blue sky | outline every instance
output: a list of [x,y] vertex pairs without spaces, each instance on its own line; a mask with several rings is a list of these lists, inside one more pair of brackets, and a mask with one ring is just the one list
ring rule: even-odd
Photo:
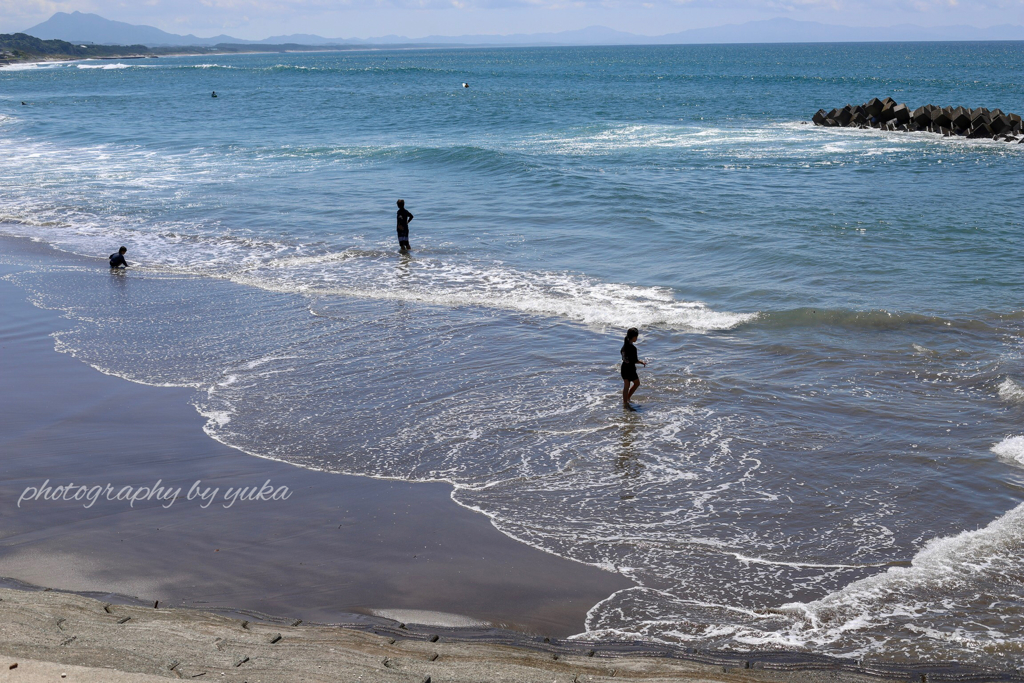
[[600,25],[640,34],[657,35],[681,30],[778,17],[855,26],[886,26],[905,22],[925,26],[963,24],[984,27],[1001,24],[1024,24],[1024,0],[522,0],[0,0],[0,32],[18,31],[39,23],[58,11],[94,12],[110,19],[154,26],[175,33],[193,33],[202,37],[225,33],[250,40],[291,33],[313,33],[327,37],[367,37],[394,34],[405,36],[528,33],[568,30]]

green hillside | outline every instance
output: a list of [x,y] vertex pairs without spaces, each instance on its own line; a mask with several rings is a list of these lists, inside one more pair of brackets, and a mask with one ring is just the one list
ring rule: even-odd
[[120,46],[100,45],[79,45],[60,40],[44,40],[22,33],[0,34],[0,64],[22,61],[57,59],[76,59],[121,57],[153,54],[151,50],[143,45]]

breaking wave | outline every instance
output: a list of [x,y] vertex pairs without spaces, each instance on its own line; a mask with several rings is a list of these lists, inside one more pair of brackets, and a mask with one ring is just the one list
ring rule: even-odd
[[998,386],[998,393],[1000,398],[1005,401],[1011,403],[1020,403],[1024,402],[1024,387],[1017,381],[1008,377]]
[[1024,436],[1017,435],[1008,437],[992,447],[991,450],[1002,458],[1017,465],[1024,466]]

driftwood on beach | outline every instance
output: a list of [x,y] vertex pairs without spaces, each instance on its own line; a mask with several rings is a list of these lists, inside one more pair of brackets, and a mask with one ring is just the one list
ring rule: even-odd
[[897,102],[890,98],[882,100],[876,98],[860,105],[847,105],[840,109],[820,110],[811,118],[815,125],[829,127],[873,128],[893,131],[916,132],[930,132],[947,136],[960,136],[975,139],[985,138],[1011,142],[1024,143],[1024,132],[1020,115],[982,108],[947,107],[941,108],[930,104],[911,110],[908,105]]

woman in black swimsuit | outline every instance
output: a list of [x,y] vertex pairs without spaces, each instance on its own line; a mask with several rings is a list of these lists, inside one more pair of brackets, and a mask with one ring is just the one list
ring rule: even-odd
[[646,361],[639,360],[637,350],[634,344],[640,332],[635,328],[630,328],[627,332],[623,345],[620,350],[622,362],[620,374],[624,382],[622,394],[624,407],[630,408],[630,399],[640,385],[640,381],[637,373],[636,364],[640,363],[646,367]]

